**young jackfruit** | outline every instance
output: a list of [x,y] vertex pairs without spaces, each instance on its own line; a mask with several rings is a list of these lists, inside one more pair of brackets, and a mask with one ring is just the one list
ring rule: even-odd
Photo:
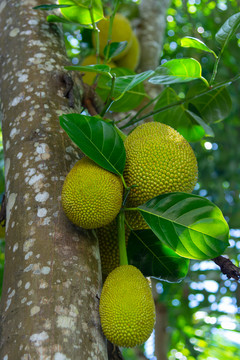
[[[89,55],[82,61],[81,66],[94,65],[98,64],[97,63],[97,59],[96,55]],[[98,73],[90,72],[86,72],[84,75],[83,79],[84,83],[89,84],[87,85],[92,85],[95,78],[97,74]],[[107,64],[108,65],[112,68],[115,68],[116,66],[116,64],[112,61]],[[103,60],[101,58],[100,60],[100,64],[103,64]]]
[[[128,43],[126,48],[119,54],[113,58],[114,60],[119,59],[125,55],[130,47],[132,42],[133,31],[132,30],[131,25],[128,19],[120,13],[116,13],[113,23],[112,29],[112,33],[111,42],[118,42],[127,41]],[[100,54],[103,58],[104,56],[103,50],[107,44],[110,20],[109,18],[100,20],[97,25],[99,30],[100,50]],[[92,41],[95,49],[96,49],[96,43],[95,34],[93,33]]]
[[[120,259],[119,255],[118,234],[117,221],[115,218],[114,221],[107,225],[103,227],[96,229],[96,234],[99,242],[99,246],[101,262],[101,266],[102,274],[106,276],[117,267],[121,264],[119,263]],[[128,238],[130,234],[129,228],[125,225],[125,233],[126,245],[127,247]]]
[[167,125],[156,122],[150,122],[139,126],[127,137],[124,144],[126,151],[126,164],[124,172],[124,176],[127,186],[137,185],[132,188],[128,197],[128,206],[137,206],[144,203],[154,197],[163,193],[180,192],[192,192],[197,180],[198,173],[197,160],[191,147],[187,141],[174,129]]
[[120,177],[102,168],[87,157],[84,157],[76,163],[67,176],[64,183],[62,191],[62,203],[63,209],[70,221],[79,226],[86,229],[92,229],[107,225],[115,218],[120,210],[122,204],[123,186]]
[[134,71],[137,67],[139,63],[140,57],[140,44],[136,35],[133,33],[132,39],[132,43],[129,49],[125,55],[120,59],[116,61],[117,66],[122,67],[124,67]]
[[118,267],[109,274],[103,286],[99,308],[101,323],[103,332],[108,340],[117,346],[128,347],[132,347],[144,343],[152,333],[155,321],[155,308],[150,286],[148,281],[138,269],[131,265],[124,265]]

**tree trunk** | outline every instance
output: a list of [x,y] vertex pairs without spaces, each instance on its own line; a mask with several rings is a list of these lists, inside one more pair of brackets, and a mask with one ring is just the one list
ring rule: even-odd
[[[45,19],[46,13],[33,10],[33,6],[46,3],[46,1],[24,0],[0,0],[0,42],[1,68],[0,87],[3,118],[3,139],[4,143],[7,208],[5,270],[0,312],[0,358],[6,360],[41,360],[107,359],[106,344],[101,331],[98,310],[98,296],[101,290],[100,259],[97,241],[86,232],[73,226],[64,215],[60,201],[61,189],[65,176],[76,161],[80,154],[60,127],[58,118],[60,114],[79,111],[80,101],[75,98],[75,110],[70,110],[68,99],[64,98],[67,78],[64,74],[63,66],[67,63],[57,27],[47,23]],[[75,84],[74,91],[80,94],[81,89]]]

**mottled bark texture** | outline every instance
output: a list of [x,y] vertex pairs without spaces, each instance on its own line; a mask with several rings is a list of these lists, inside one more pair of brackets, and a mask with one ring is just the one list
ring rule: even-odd
[[[60,201],[61,190],[64,178],[80,154],[59,126],[59,115],[68,112],[79,111],[80,101],[76,101],[74,110],[70,109],[68,99],[64,98],[65,84],[62,67],[67,63],[56,26],[48,24],[45,19],[46,13],[33,10],[33,6],[46,3],[46,1],[24,0],[0,0],[0,38],[1,70],[0,85],[3,119],[6,183],[7,213],[6,236],[6,263],[0,313],[0,359],[9,360],[55,360],[94,359],[105,360],[107,357],[105,340],[101,332],[98,310],[98,297],[101,288],[100,261],[97,241],[84,231],[76,228],[69,222],[63,213]],[[79,93],[81,89],[74,88]]]

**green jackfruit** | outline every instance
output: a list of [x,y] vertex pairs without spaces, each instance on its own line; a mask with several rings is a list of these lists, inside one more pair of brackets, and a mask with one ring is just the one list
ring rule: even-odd
[[104,169],[91,160],[87,157],[84,157],[76,163],[67,176],[64,183],[62,191],[62,203],[63,209],[70,221],[79,226],[86,229],[91,229],[104,226],[110,223],[117,215],[120,210],[122,203],[123,189],[123,185],[120,177]]
[[[126,151],[126,164],[124,172],[124,176],[127,186],[137,185],[130,192],[127,201],[127,206],[132,207],[136,207],[157,196],[164,193],[179,192],[191,192],[196,184],[197,180],[198,172],[197,160],[191,147],[187,141],[174,129],[167,125],[156,122],[149,122],[135,128],[131,134],[127,137],[124,144]],[[127,212],[126,218],[130,226],[135,230],[147,228],[146,224],[139,213],[135,212]]]
[[138,269],[131,265],[124,265],[119,267],[118,267],[109,274],[103,286],[99,308],[101,323],[104,334],[109,341],[118,346],[127,347],[132,347],[144,343],[152,333],[155,321],[155,308],[150,286],[148,281]]

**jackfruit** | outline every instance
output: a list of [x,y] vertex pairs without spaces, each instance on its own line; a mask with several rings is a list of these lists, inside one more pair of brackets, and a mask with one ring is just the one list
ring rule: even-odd
[[[126,48],[119,54],[113,58],[114,60],[119,59],[125,55],[130,47],[132,42],[133,31],[132,30],[131,25],[128,19],[120,13],[116,13],[113,21],[112,32],[111,42],[118,42],[127,41],[128,43]],[[100,32],[99,33],[100,51],[99,51],[101,56],[104,57],[103,51],[106,45],[107,45],[110,20],[109,16],[107,19],[103,19],[98,22],[97,26]],[[95,33],[92,38],[94,48],[96,49],[96,44]]]
[[124,67],[134,71],[137,67],[139,63],[140,57],[140,45],[137,37],[133,32],[132,43],[129,49],[125,55],[120,59],[116,61],[117,66],[122,67]]
[[127,347],[132,347],[144,343],[152,333],[155,321],[155,308],[150,286],[148,281],[138,269],[131,265],[123,265],[118,267],[109,274],[103,286],[100,301],[99,309],[102,328],[104,334],[109,341],[118,346]]
[[[97,63],[97,59],[96,55],[89,55],[82,61],[81,66],[94,65],[98,64]],[[86,72],[84,75],[83,79],[84,83],[89,84],[87,85],[92,85],[95,78],[97,74],[98,73],[90,72]],[[111,68],[115,68],[116,66],[116,64],[115,63],[111,61],[112,62],[107,63]],[[103,64],[103,60],[101,58],[100,60],[100,64]]]
[[72,223],[86,229],[91,229],[104,226],[110,223],[117,215],[120,210],[122,203],[123,189],[123,185],[120,177],[102,168],[90,159],[88,157],[84,157],[76,163],[67,176],[64,183],[62,191],[62,204],[64,212]]
[[197,161],[194,153],[189,143],[174,129],[167,125],[156,122],[150,122],[141,125],[134,129],[132,133],[127,137],[124,144],[126,151],[126,164],[124,172],[124,176],[127,186],[136,185],[131,190],[127,200],[128,206],[135,207],[144,203],[154,197],[163,193],[180,192],[192,192],[197,181],[198,171]]
[[[118,240],[118,234],[117,221],[115,218],[114,221],[107,225],[103,227],[96,229],[96,234],[98,238],[101,262],[101,267],[102,273],[105,277],[107,275],[117,267],[120,265],[119,249]],[[130,233],[129,228],[125,225],[125,231],[126,247]]]

